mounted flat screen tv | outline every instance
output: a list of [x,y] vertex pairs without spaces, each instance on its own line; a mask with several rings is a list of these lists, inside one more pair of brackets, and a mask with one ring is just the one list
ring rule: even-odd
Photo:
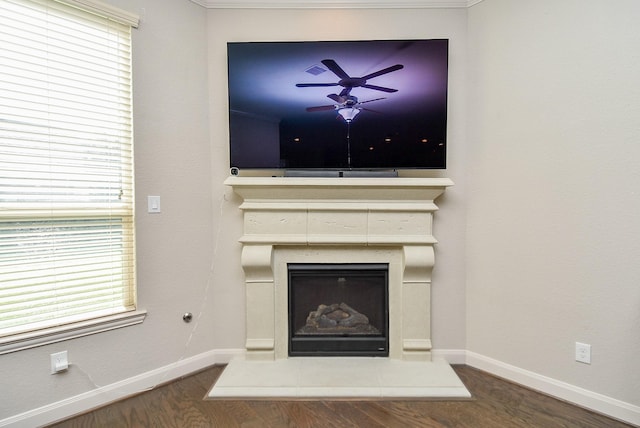
[[448,59],[448,39],[419,40],[321,41],[303,42],[228,42],[228,81],[230,132],[230,167],[242,169],[355,170],[442,169],[446,167]]

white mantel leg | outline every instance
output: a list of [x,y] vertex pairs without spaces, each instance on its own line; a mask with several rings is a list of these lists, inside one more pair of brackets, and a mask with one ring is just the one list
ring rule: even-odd
[[247,310],[246,317],[246,358],[252,360],[275,360],[275,284],[272,266],[272,245],[244,245],[242,252],[242,264],[245,275],[246,297]]
[[431,322],[430,318],[431,274],[435,261],[433,246],[416,246],[406,245],[404,249],[404,268],[402,292],[402,359],[427,361],[431,361]]

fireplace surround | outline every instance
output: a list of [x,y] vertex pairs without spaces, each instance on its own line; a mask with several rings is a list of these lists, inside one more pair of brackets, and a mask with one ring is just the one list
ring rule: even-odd
[[437,241],[432,234],[433,214],[438,209],[434,202],[452,182],[446,178],[364,178],[260,177],[231,176],[224,181],[243,199],[239,208],[243,211],[242,264],[245,275],[246,303],[246,360],[275,360],[289,358],[288,283],[288,265],[293,264],[388,264],[388,358],[413,361],[431,361],[431,334],[430,319],[431,297],[431,273],[434,266],[434,245]]

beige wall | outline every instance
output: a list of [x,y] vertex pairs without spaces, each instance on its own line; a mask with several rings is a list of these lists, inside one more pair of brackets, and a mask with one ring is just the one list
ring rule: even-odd
[[[211,153],[208,137],[208,123],[206,14],[204,9],[186,0],[109,0],[112,4],[141,15],[142,19],[139,29],[133,30],[134,56],[134,103],[137,224],[138,292],[140,307],[149,311],[143,325],[124,328],[83,338],[0,356],[0,422],[5,418],[121,381],[127,382],[141,374],[212,349],[216,345],[210,332],[214,327],[215,316],[202,302],[215,300],[212,287],[205,293],[208,284],[212,250]],[[71,366],[68,372],[53,376],[49,374],[49,354],[67,349]],[[162,214],[146,214],[146,195],[161,195]],[[182,314],[187,311],[203,315],[195,332],[196,323],[184,324]],[[118,398],[121,387],[115,387],[111,392],[98,394],[96,401]]]
[[[469,84],[470,92],[468,140],[467,285],[467,349],[480,355],[636,405],[640,405],[640,371],[636,360],[640,352],[640,249],[637,238],[640,230],[640,169],[637,164],[640,157],[640,33],[635,22],[640,13],[639,1],[536,1],[485,0],[469,9]],[[592,365],[574,362],[574,342],[592,344]]]
[[228,130],[226,72],[226,43],[230,41],[306,40],[421,38],[450,38],[449,146],[448,170],[425,172],[434,176],[447,176],[457,183],[437,202],[441,209],[436,215],[434,234],[440,242],[436,248],[436,265],[433,278],[433,347],[439,349],[463,349],[465,341],[464,318],[464,200],[462,196],[464,187],[465,68],[466,54],[466,9],[374,10],[355,9],[291,10],[215,10],[208,11],[209,49],[210,115],[214,172],[214,198],[218,198],[217,193],[224,190],[231,203],[223,205],[224,246],[229,249],[227,267],[230,271],[230,279],[220,291],[225,298],[215,300],[215,311],[220,320],[232,321],[228,330],[216,329],[216,345],[220,347],[243,347],[244,329],[243,309],[244,291],[241,285],[243,280],[240,264],[240,247],[234,242],[242,234],[240,213],[237,209],[238,202],[229,189],[220,189],[220,183],[228,174]]

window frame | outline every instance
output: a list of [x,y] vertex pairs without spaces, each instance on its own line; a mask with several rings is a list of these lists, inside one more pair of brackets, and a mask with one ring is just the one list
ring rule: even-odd
[[[130,227],[132,239],[130,253],[134,257],[133,266],[132,281],[128,286],[130,292],[134,294],[133,301],[133,308],[104,316],[87,315],[79,316],[77,320],[59,323],[54,321],[48,326],[6,334],[0,337],[0,355],[34,347],[49,344],[142,323],[146,316],[146,311],[138,308],[135,295],[136,290],[135,281],[135,242],[134,205],[132,193],[131,202],[130,225],[125,227]],[[139,17],[132,13],[95,0],[35,0],[40,3],[46,2],[57,3],[75,8],[137,29]],[[73,212],[80,218],[89,219],[100,213],[101,209],[84,208]],[[29,208],[30,214],[25,219],[37,219],[44,220],[54,218],[56,215],[39,217],[33,215],[34,210]],[[20,209],[15,213],[20,217]],[[130,177],[133,179],[133,169]],[[133,192],[133,183],[130,188]],[[82,215],[83,210],[86,214]]]

